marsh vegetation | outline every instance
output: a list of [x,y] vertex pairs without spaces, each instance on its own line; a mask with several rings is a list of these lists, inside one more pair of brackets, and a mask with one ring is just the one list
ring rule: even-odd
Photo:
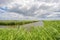
[[31,27],[30,31],[28,31],[22,27],[18,28],[20,29],[16,28],[7,28],[9,29],[5,28],[7,29],[3,28],[0,28],[0,40],[60,40],[60,21],[42,21],[44,22],[44,26],[42,27]]

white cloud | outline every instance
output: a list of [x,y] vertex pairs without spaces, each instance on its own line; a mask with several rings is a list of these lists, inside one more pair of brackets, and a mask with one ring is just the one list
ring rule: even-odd
[[[5,1],[8,4],[6,5],[3,3],[3,0],[1,4],[4,4],[4,5],[1,6],[0,7],[5,6],[7,7],[7,12],[10,12],[8,13],[9,16],[11,14],[12,15],[14,13],[14,15],[16,14],[16,16],[14,16],[15,17],[17,16],[17,14],[20,15],[21,17],[23,17],[23,18],[26,17],[27,18],[28,16],[32,18],[33,17],[35,19],[35,18],[45,18],[45,15],[47,15],[46,17],[48,17],[48,16],[50,17],[53,16],[53,12],[60,12],[60,0],[14,0],[12,1],[11,0],[7,2],[7,0]],[[55,15],[57,15],[57,13],[56,14],[54,13]],[[8,2],[10,2],[9,4]],[[49,15],[47,15],[48,13]],[[23,16],[21,16],[22,14]],[[12,13],[12,14],[11,13]]]

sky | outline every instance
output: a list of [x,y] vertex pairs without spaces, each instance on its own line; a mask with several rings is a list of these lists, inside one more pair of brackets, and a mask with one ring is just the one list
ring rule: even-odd
[[39,19],[37,20],[48,19],[52,19],[57,20],[55,19],[60,20],[60,0],[0,0],[0,20],[23,20],[27,19],[30,20],[34,20]]

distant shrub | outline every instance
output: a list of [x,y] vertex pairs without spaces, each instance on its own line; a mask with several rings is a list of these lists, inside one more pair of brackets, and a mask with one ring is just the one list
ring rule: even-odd
[[36,22],[38,21],[0,21],[0,25],[21,25],[31,23]]

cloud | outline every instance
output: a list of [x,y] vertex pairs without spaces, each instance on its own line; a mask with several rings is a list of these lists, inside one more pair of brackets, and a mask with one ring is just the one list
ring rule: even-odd
[[29,20],[33,20],[36,19],[36,18],[28,16],[24,16],[21,14],[11,12],[7,12],[3,10],[0,9],[0,20],[27,20],[25,19]]
[[[5,10],[6,12],[8,12],[8,15],[10,15],[11,13],[18,14],[21,16],[22,15],[22,16],[25,16],[23,18],[26,17],[28,19],[27,17],[32,18],[33,17],[35,19],[35,18],[48,18],[49,17],[50,18],[51,17],[52,18],[52,16],[54,16],[55,19],[58,16],[60,17],[59,15],[57,15],[57,12],[60,12],[60,0],[15,0],[15,1],[14,0],[12,1],[11,0],[7,2],[7,0],[6,1],[3,1],[3,0],[0,2],[1,4],[4,4],[3,7],[1,6],[0,7],[2,7],[4,11]],[[6,6],[3,2],[8,3]],[[54,15],[57,15],[57,16],[54,16]],[[8,2],[10,2],[9,4]],[[53,15],[53,14],[55,14]],[[2,3],[1,2],[2,2]],[[0,8],[1,9],[1,8]]]
[[2,4],[5,5],[3,4],[7,4],[14,1],[12,0],[0,0],[0,5]]

